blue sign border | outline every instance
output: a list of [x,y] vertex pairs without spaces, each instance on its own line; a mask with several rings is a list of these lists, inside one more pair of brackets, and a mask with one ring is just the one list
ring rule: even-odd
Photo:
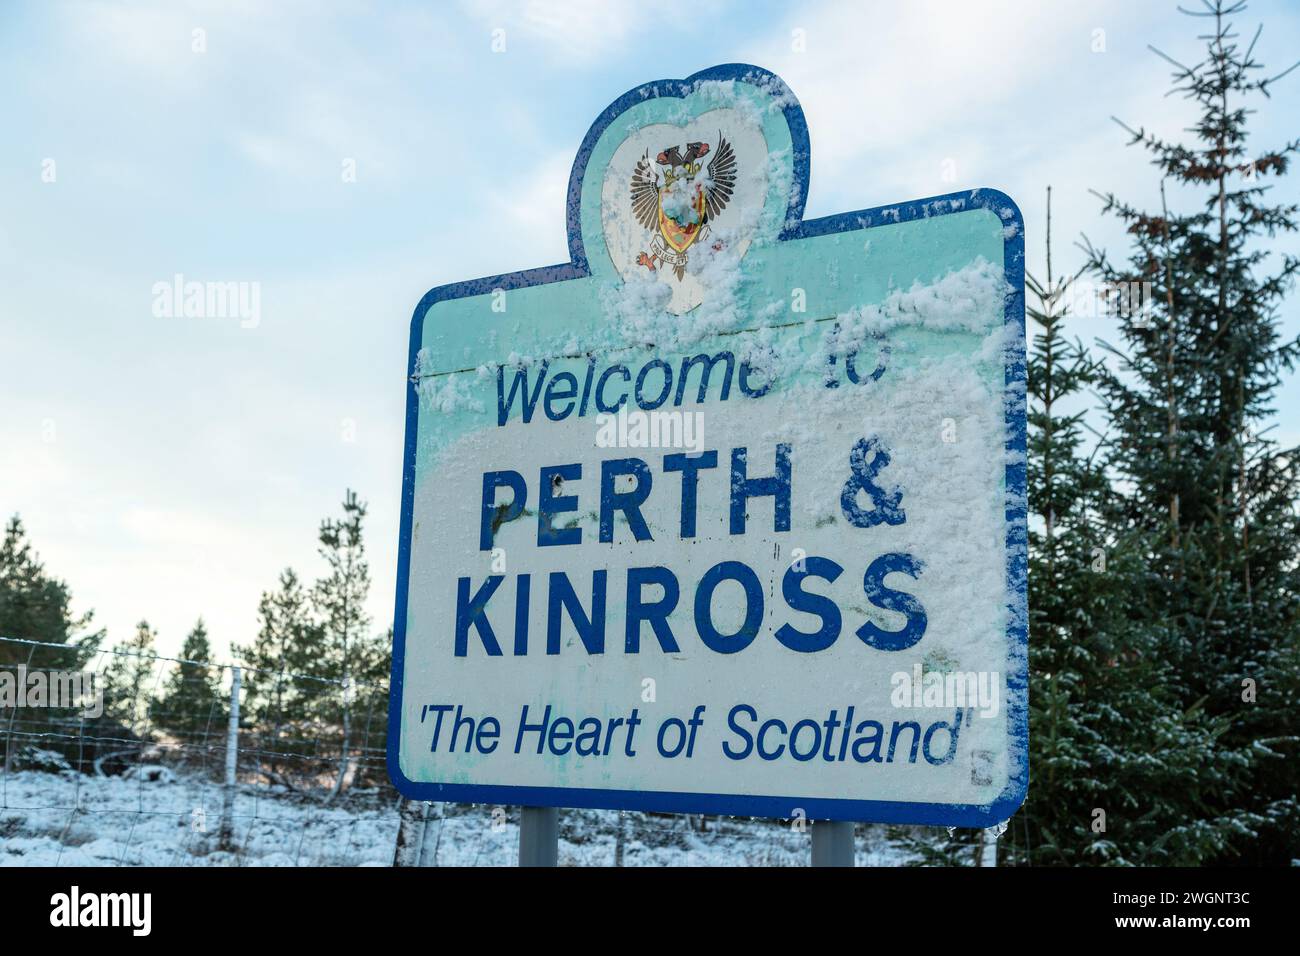
[[[1009,818],[1023,802],[1028,784],[1027,642],[1026,367],[1023,349],[1008,348],[1005,368],[1007,593],[1009,606],[1007,680],[1010,691],[1006,714],[1012,731],[1011,765],[1016,769],[1003,792],[989,805],[776,796],[415,782],[402,775],[399,762],[400,730],[419,404],[417,393],[408,380],[387,756],[389,775],[402,795],[417,800],[759,816],[786,819],[797,806],[811,819],[985,827]],[[803,221],[810,169],[809,134],[800,104],[782,80],[771,72],[748,64],[726,64],[706,69],[682,80],[662,80],[642,85],[617,98],[592,125],[576,155],[567,192],[567,222],[570,262],[435,287],[423,296],[413,314],[408,360],[409,374],[414,375],[426,311],[437,302],[590,276],[580,225],[582,183],[590,156],[603,131],[624,111],[650,98],[688,96],[699,82],[736,80],[759,84],[780,99],[793,142],[794,185],[780,241],[868,229],[979,208],[990,209],[1004,222],[1004,271],[1013,292],[1007,296],[1005,319],[1017,343],[1024,343],[1024,231],[1022,213],[1010,198],[997,190],[980,189]]]

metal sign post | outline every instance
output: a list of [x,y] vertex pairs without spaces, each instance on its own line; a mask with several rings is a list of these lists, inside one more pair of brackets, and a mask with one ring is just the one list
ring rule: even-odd
[[519,855],[519,867],[555,867],[558,862],[558,807],[528,807],[521,807]]
[[1023,800],[1028,777],[1023,226],[1014,202],[996,190],[978,189],[805,221],[811,159],[808,130],[795,94],[774,74],[735,63],[639,87],[616,99],[596,120],[578,150],[567,187],[568,262],[434,288],[418,303],[411,326],[388,760],[395,786],[410,799],[521,805],[520,863],[555,864],[559,806],[814,820],[813,859],[835,865],[852,863],[852,821],[987,827],[1010,816]]
[[813,823],[812,829],[811,866],[816,867],[855,867],[855,824],[850,821],[839,821],[824,820]]

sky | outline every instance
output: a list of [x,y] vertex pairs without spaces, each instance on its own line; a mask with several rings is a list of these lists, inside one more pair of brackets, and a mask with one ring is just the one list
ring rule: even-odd
[[[433,285],[566,261],[564,194],[574,154],[592,120],[626,89],[733,61],[776,71],[803,104],[812,144],[809,218],[979,187],[1001,188],[1024,210],[1030,271],[1042,274],[1046,186],[1053,186],[1054,257],[1058,271],[1078,268],[1080,233],[1123,258],[1125,239],[1088,190],[1112,191],[1143,205],[1158,205],[1158,176],[1110,117],[1174,137],[1190,121],[1187,103],[1167,95],[1169,68],[1147,45],[1184,60],[1198,58],[1203,23],[1177,14],[1174,2],[708,2],[275,2],[19,2],[0,2],[0,87],[7,91],[0,145],[0,513],[20,514],[43,561],[116,642],[148,618],[164,653],[175,653],[197,617],[205,618],[218,659],[256,634],[258,597],[287,565],[309,580],[322,573],[315,533],[351,488],[369,505],[366,536],[373,580],[370,610],[377,632],[392,624],[409,322],[417,301]],[[215,319],[165,314],[156,291],[175,277],[257,289],[257,311]],[[1300,55],[1300,5],[1256,0],[1238,20],[1244,33],[1266,24],[1256,53],[1279,72]],[[1300,70],[1260,106],[1253,141],[1262,149],[1298,135]],[[1300,380],[1289,378],[1279,395],[1276,438],[1300,443]],[[1070,332],[1088,341],[1114,334],[1106,319],[1080,318]],[[1300,298],[1284,307],[1283,330],[1300,333]],[[1297,199],[1295,176],[1276,196]]]

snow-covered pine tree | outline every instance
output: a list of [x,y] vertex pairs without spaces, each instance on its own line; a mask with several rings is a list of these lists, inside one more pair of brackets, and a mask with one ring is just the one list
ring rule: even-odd
[[1080,342],[1065,338],[1075,276],[1061,279],[1054,272],[1051,241],[1051,192],[1048,188],[1045,281],[1028,275],[1027,311],[1033,332],[1028,361],[1028,490],[1030,517],[1030,788],[1026,804],[999,843],[1006,862],[1033,865],[1135,865],[1191,861],[1183,828],[1189,809],[1177,800],[1151,800],[1151,795],[1177,791],[1182,776],[1193,776],[1214,746],[1213,729],[1200,714],[1186,719],[1169,688],[1168,662],[1161,658],[1158,633],[1135,624],[1133,609],[1142,602],[1148,574],[1138,542],[1105,521],[1111,492],[1103,467],[1095,460],[1096,442],[1087,435],[1087,405],[1101,369]]
[[1204,0],[1204,10],[1189,12],[1207,23],[1205,56],[1189,67],[1161,53],[1173,66],[1173,89],[1193,102],[1198,114],[1187,141],[1169,141],[1142,128],[1127,128],[1161,173],[1161,209],[1152,212],[1104,193],[1104,211],[1123,221],[1133,241],[1127,263],[1119,264],[1090,248],[1093,274],[1117,288],[1149,282],[1146,307],[1122,314],[1113,365],[1101,382],[1112,430],[1105,461],[1117,481],[1110,523],[1137,536],[1149,572],[1142,602],[1132,610],[1146,632],[1160,636],[1160,654],[1171,666],[1170,687],[1189,720],[1206,719],[1220,734],[1215,748],[1192,774],[1173,777],[1170,790],[1150,794],[1152,807],[1167,801],[1189,814],[1185,826],[1165,844],[1188,841],[1172,862],[1284,862],[1300,855],[1299,764],[1300,530],[1295,503],[1299,494],[1297,450],[1279,448],[1266,428],[1281,376],[1293,367],[1300,345],[1279,335],[1279,306],[1292,285],[1300,260],[1272,250],[1267,240],[1296,229],[1297,205],[1270,201],[1271,182],[1285,175],[1300,140],[1273,149],[1251,150],[1248,124],[1253,107],[1288,70],[1269,76],[1254,56],[1260,30],[1245,44],[1229,20],[1246,8],[1243,2]]
[[1052,261],[1051,187],[1047,189],[1045,282],[1027,273],[1027,315],[1033,335],[1027,363],[1028,481],[1029,510],[1034,519],[1029,530],[1030,690],[1030,735],[1032,784],[1019,824],[1011,826],[1003,851],[1014,861],[1032,865],[1100,863],[1113,853],[1110,840],[1094,840],[1090,824],[1105,774],[1095,763],[1095,732],[1090,740],[1086,725],[1097,710],[1083,703],[1091,679],[1113,652],[1099,645],[1106,632],[1096,619],[1100,583],[1094,568],[1105,567],[1109,543],[1094,519],[1096,506],[1107,490],[1103,472],[1084,452],[1085,394],[1095,377],[1096,366],[1081,343],[1065,338],[1068,296],[1077,277],[1057,278]]
[[167,679],[155,710],[154,723],[172,732],[184,734],[214,734],[217,740],[225,739],[226,696],[220,686],[220,667],[190,662],[210,662],[211,648],[205,623],[200,617],[186,638],[180,654],[181,662]]

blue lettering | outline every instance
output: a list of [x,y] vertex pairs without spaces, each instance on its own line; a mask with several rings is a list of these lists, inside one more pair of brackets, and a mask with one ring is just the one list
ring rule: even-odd
[[[634,388],[634,395],[638,407],[645,410],[653,410],[659,408],[668,398],[671,392],[673,375],[671,366],[663,360],[655,358],[642,367],[637,377]],[[647,402],[642,392],[643,385],[650,370],[655,368],[661,369],[664,377],[664,381],[661,393],[653,403]]]
[[560,654],[560,645],[562,621],[561,612],[566,611],[582,642],[589,654],[603,654],[605,642],[606,602],[607,571],[602,569],[593,572],[591,612],[590,617],[586,614],[565,572],[552,572],[549,578],[547,641],[547,655],[556,655]]
[[552,516],[562,513],[577,512],[579,498],[575,495],[566,496],[554,494],[566,480],[577,480],[581,478],[582,468],[580,463],[546,467],[541,468],[538,513],[538,546],[572,545],[581,543],[581,527],[555,528]]
[[491,626],[485,615],[485,606],[505,578],[500,575],[491,575],[479,588],[471,599],[469,595],[470,578],[462,577],[458,578],[454,657],[467,657],[468,631],[471,624],[476,628],[486,651],[490,656],[501,656],[502,652]]
[[504,366],[497,366],[498,401],[498,426],[503,426],[509,418],[514,404],[516,393],[520,394],[522,417],[524,423],[530,422],[541,394],[549,363],[545,360],[540,364],[539,374],[530,398],[528,394],[528,376],[526,368],[517,368],[510,389],[508,399],[505,395],[504,378]]
[[627,402],[628,397],[626,392],[620,395],[618,402],[611,406],[605,400],[604,391],[608,378],[615,373],[619,373],[625,382],[629,382],[631,378],[630,371],[624,365],[619,364],[607,367],[599,378],[596,387],[595,395],[597,411],[607,414],[614,413]]
[[[516,519],[523,513],[527,499],[527,490],[525,481],[519,473],[511,470],[485,472],[482,481],[482,500],[480,530],[480,550],[491,550],[496,531],[504,523]],[[514,495],[509,505],[495,505],[496,491],[500,487],[510,487]]]
[[[640,508],[650,494],[653,482],[651,472],[643,459],[628,458],[602,461],[599,527],[599,541],[607,543],[613,542],[614,513],[619,511],[623,513],[636,541],[653,540]],[[625,475],[632,476],[635,480],[634,489],[626,492],[615,492],[615,479]]]
[[681,502],[680,535],[683,539],[696,536],[696,528],[698,480],[698,472],[703,469],[717,468],[718,459],[717,450],[709,450],[696,455],[690,455],[683,453],[676,453],[665,456],[662,466],[665,472],[682,471],[682,491]]
[[[739,561],[723,561],[710,568],[703,576],[696,590],[694,606],[694,619],[697,632],[704,644],[717,653],[730,654],[743,650],[756,638],[763,619],[764,605],[762,586],[755,571]],[[741,584],[745,592],[746,612],[742,625],[734,634],[726,635],[717,630],[712,619],[712,598],[717,586],[725,580],[734,580]]]
[[722,351],[711,357],[703,353],[683,360],[677,386],[674,404],[680,406],[683,401],[691,369],[699,362],[702,368],[701,377],[696,399],[696,403],[702,403],[706,400],[708,386],[712,370],[717,363],[725,361],[725,372],[719,398],[720,402],[728,400],[734,371],[734,355],[728,351]]
[[[548,419],[557,421],[567,417],[575,408],[578,389],[577,377],[568,372],[560,372],[553,376],[548,383],[545,392],[545,413]],[[569,402],[561,411],[557,412],[554,405],[558,402]],[[557,390],[557,386],[563,387],[563,391]]]
[[755,497],[774,496],[774,531],[785,532],[790,530],[791,472],[789,444],[781,443],[776,446],[776,474],[765,478],[747,478],[747,448],[741,447],[732,449],[731,465],[730,534],[745,534],[747,515],[746,505],[749,499]]
[[895,651],[908,649],[921,640],[927,627],[927,615],[921,603],[915,596],[889,588],[883,582],[889,573],[903,573],[915,579],[923,569],[923,564],[908,554],[886,553],[873,560],[864,574],[864,591],[870,603],[880,608],[905,614],[907,619],[903,629],[896,631],[886,631],[868,620],[856,631],[858,637],[869,646],[882,650]]
[[799,571],[792,565],[785,573],[782,584],[782,592],[786,602],[793,610],[818,615],[823,622],[819,630],[812,632],[798,630],[788,623],[782,625],[775,633],[777,640],[791,650],[807,653],[820,651],[830,647],[838,638],[842,623],[841,611],[835,601],[823,595],[811,594],[802,589],[801,583],[808,576],[820,577],[832,583],[842,574],[843,568],[835,562],[824,557],[814,556],[803,559],[805,570]]
[[[676,608],[680,595],[680,588],[676,577],[670,569],[661,566],[629,568],[627,582],[625,630],[625,651],[630,654],[640,653],[640,623],[648,621],[664,653],[678,653],[680,649],[667,619]],[[646,583],[663,587],[664,596],[656,602],[645,602],[642,597],[642,588]]]

